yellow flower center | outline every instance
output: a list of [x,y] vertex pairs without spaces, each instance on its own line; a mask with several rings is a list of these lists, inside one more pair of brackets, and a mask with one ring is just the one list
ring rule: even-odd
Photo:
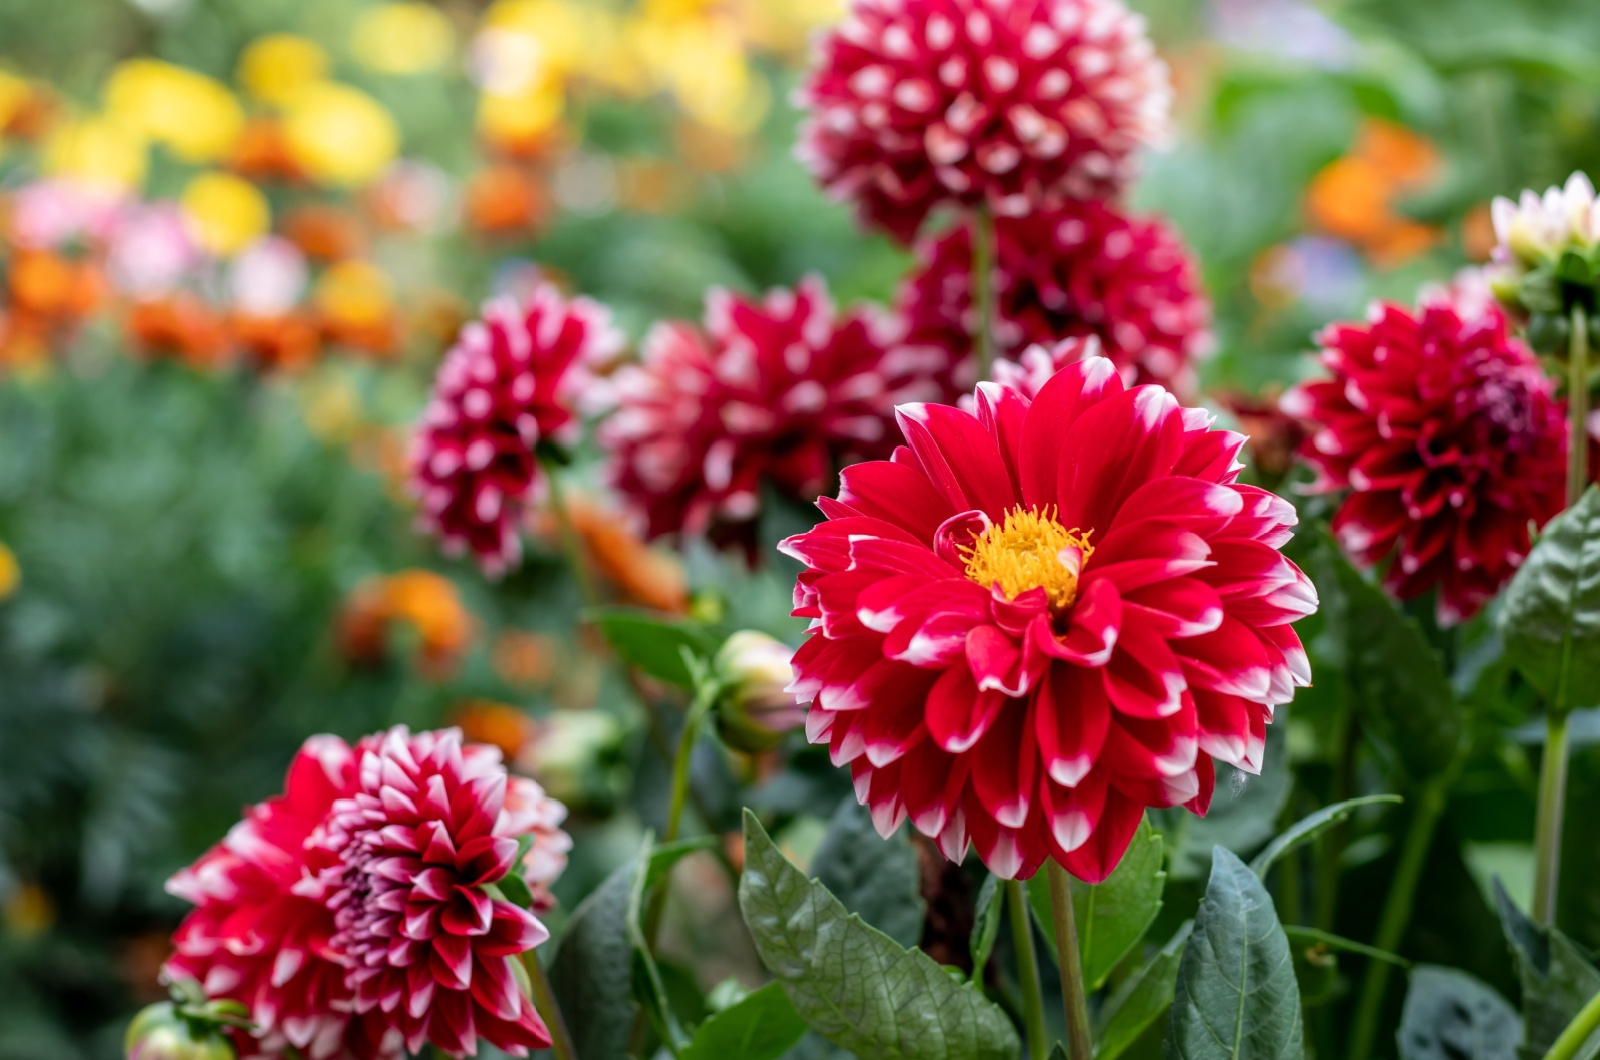
[[1054,505],[1042,512],[1018,507],[1007,513],[1004,522],[992,525],[962,550],[966,558],[966,577],[987,589],[998,584],[1009,600],[1035,588],[1044,588],[1052,610],[1058,612],[1070,606],[1076,598],[1080,571],[1093,551],[1088,540],[1091,532],[1065,528],[1056,519]]

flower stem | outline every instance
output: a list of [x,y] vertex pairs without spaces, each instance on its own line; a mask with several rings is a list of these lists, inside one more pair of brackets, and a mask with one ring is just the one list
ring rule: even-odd
[[[1393,953],[1398,951],[1413,910],[1415,894],[1455,772],[1453,767],[1428,781],[1423,789],[1407,831],[1373,944],[1375,948]],[[1350,1042],[1349,1060],[1367,1060],[1371,1053],[1385,996],[1390,969],[1389,962],[1370,960],[1367,967]]]
[[1600,1024],[1600,993],[1596,993],[1588,1001],[1561,1033],[1545,1055],[1544,1060],[1573,1060]]
[[549,1031],[556,1060],[578,1060],[577,1052],[561,1013],[549,980],[534,948],[530,948],[522,953],[522,961],[530,979],[535,1007],[543,1019]]
[[550,507],[556,522],[561,547],[585,605],[592,607],[600,604],[600,599],[583,552],[582,545],[570,516],[560,478],[561,468],[552,460],[542,457],[541,462],[549,487]]
[[668,818],[662,842],[670,843],[677,839],[688,794],[691,759],[701,722],[715,702],[719,689],[716,681],[706,680],[701,683],[694,700],[687,711],[674,762]]
[[1033,940],[1029,906],[1024,883],[1018,880],[1004,881],[1009,917],[1012,929],[1014,946],[1017,952],[1017,968],[1024,1009],[1024,1020],[1030,1053],[1032,1060],[1045,1060],[1049,1047],[1044,1025],[1043,1004],[1039,967]]
[[1588,431],[1587,424],[1589,398],[1588,381],[1588,328],[1585,309],[1581,304],[1574,304],[1571,313],[1569,352],[1568,406],[1569,412],[1569,444],[1566,498],[1568,509],[1577,504],[1587,484]]
[[979,380],[989,380],[994,358],[994,279],[993,272],[996,262],[996,237],[993,216],[985,205],[973,208],[971,229],[972,247],[972,271],[971,283],[976,320],[974,324],[973,336]]
[[1087,1003],[1078,936],[1069,878],[1065,870],[1052,858],[1047,861],[1055,935],[1061,976],[1063,1005],[1068,1035],[1068,1055],[1071,1060],[1091,1060],[1093,1050],[1089,1027]]
[[1546,719],[1547,733],[1541,769],[1536,821],[1535,874],[1532,916],[1536,923],[1547,926],[1553,923],[1559,878],[1562,828],[1568,757],[1568,728],[1567,715],[1561,704],[1554,704]]

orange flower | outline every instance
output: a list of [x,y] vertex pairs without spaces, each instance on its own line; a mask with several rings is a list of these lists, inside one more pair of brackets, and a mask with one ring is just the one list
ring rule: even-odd
[[342,652],[352,662],[377,663],[388,656],[388,635],[394,623],[403,623],[414,633],[418,641],[420,666],[424,674],[437,678],[448,674],[470,644],[476,623],[461,601],[452,581],[428,570],[410,569],[385,577],[371,578],[357,586],[347,600],[339,621],[339,635]]
[[476,232],[487,235],[526,234],[544,220],[548,206],[543,190],[530,175],[520,168],[512,165],[495,165],[479,171],[470,180],[466,189],[465,209],[468,226]]
[[87,262],[77,262],[46,250],[18,250],[11,260],[8,281],[12,303],[19,310],[58,322],[80,318],[93,311],[103,298],[105,285],[99,270]]
[[305,176],[289,149],[281,121],[270,117],[256,117],[249,122],[227,161],[228,167],[241,176],[254,181],[277,180],[287,182],[302,182]]
[[1489,203],[1480,203],[1467,212],[1461,223],[1461,239],[1462,251],[1469,260],[1480,263],[1488,261],[1497,243],[1497,238],[1494,231]]
[[534,719],[512,706],[485,699],[471,699],[460,704],[452,711],[448,724],[459,727],[468,742],[492,745],[500,749],[508,761],[515,760],[522,749],[537,737],[538,727]]
[[[656,610],[682,614],[688,607],[687,581],[681,562],[670,552],[649,545],[627,525],[627,521],[616,512],[580,495],[572,495],[568,500],[569,515],[575,531],[581,540],[588,564],[625,599]],[[537,519],[537,531],[553,540],[558,531],[552,513],[544,510]]]
[[184,292],[160,299],[137,303],[129,313],[125,326],[130,337],[142,353],[148,356],[172,356],[195,368],[213,368],[219,366],[229,354],[228,334],[224,321],[218,313],[196,296]]
[[357,219],[347,211],[333,206],[313,204],[298,207],[288,212],[283,219],[282,234],[293,243],[312,261],[327,263],[337,262],[359,255],[365,247],[365,235]]
[[1314,177],[1306,193],[1306,212],[1312,227],[1357,245],[1380,267],[1396,266],[1425,252],[1440,241],[1442,233],[1436,228],[1413,221],[1398,212],[1397,203],[1404,195],[1427,185],[1436,177],[1439,167],[1438,153],[1429,140],[1397,124],[1369,118],[1362,125],[1351,153],[1330,163]]
[[1381,170],[1394,185],[1405,191],[1424,186],[1433,180],[1437,174],[1440,162],[1438,152],[1430,140],[1398,124],[1379,119],[1369,118],[1362,122],[1353,154],[1370,161]]
[[315,323],[307,314],[291,313],[266,317],[235,313],[230,322],[233,338],[238,347],[263,368],[296,371],[304,368],[315,360],[320,349],[320,336]]
[[26,312],[0,310],[0,367],[26,371],[41,366],[49,357],[51,348],[49,323]]

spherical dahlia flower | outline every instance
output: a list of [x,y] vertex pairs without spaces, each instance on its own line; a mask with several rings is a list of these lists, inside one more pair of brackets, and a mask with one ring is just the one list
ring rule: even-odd
[[949,359],[942,349],[905,346],[898,322],[864,307],[838,317],[823,281],[812,276],[792,290],[777,289],[758,302],[720,289],[708,295],[704,333],[685,323],[660,324],[645,341],[642,364],[626,366],[612,377],[619,409],[602,427],[602,441],[611,452],[611,483],[645,518],[649,535],[712,532],[722,540],[750,541],[763,481],[792,496],[805,497],[828,487],[840,463],[890,452],[893,408],[900,401],[939,398]]
[[1318,473],[1314,492],[1349,491],[1331,526],[1342,547],[1356,560],[1370,567],[1393,555],[1383,582],[1398,598],[1413,598],[1437,587],[1436,613],[1442,623],[1457,623],[1473,616],[1512,575],[1530,550],[1530,525],[1542,525],[1562,508],[1566,443],[1562,412],[1532,351],[1508,334],[1507,320],[1495,306],[1441,292],[1426,297],[1416,312],[1393,304],[1374,304],[1365,323],[1332,324],[1319,335],[1320,359],[1332,378],[1304,384],[1284,394],[1284,411],[1309,421],[1315,429],[1300,451]]
[[[1194,360],[1210,351],[1210,308],[1193,258],[1179,234],[1158,218],[1131,218],[1102,203],[1070,203],[1046,215],[996,221],[994,342],[999,355],[1015,357],[1033,343],[1051,347],[1064,338],[1096,335],[1128,384],[1157,382],[1186,395],[1194,389]],[[972,254],[969,227],[964,224],[943,235],[923,241],[918,248],[919,263],[896,298],[911,342],[943,346],[956,360],[970,356],[977,320],[971,292]]]
[[1296,521],[1293,507],[1266,491],[1236,483],[1241,435],[1211,429],[1211,417],[1152,385],[1127,389],[1110,360],[1096,356],[1066,366],[1031,398],[999,383],[979,384],[975,413],[941,405],[909,405],[897,410],[907,443],[891,459],[845,468],[838,496],[818,502],[829,520],[781,546],[807,566],[796,585],[796,614],[813,619],[809,639],[795,654],[795,693],[811,700],[806,733],[853,770],[857,794],[885,835],[906,818],[954,861],[972,844],[996,876],[1028,877],[1052,857],[1081,879],[1098,882],[1116,867],[1147,807],[1209,808],[1216,758],[1253,773],[1262,767],[1265,723],[1311,675],[1291,622],[1316,610],[1316,594],[1308,579],[1278,552]]
[[623,339],[611,325],[608,310],[585,298],[567,301],[548,283],[540,283],[524,306],[509,299],[496,299],[485,305],[480,319],[467,325],[439,368],[432,396],[414,436],[409,460],[411,487],[420,502],[420,526],[440,538],[448,554],[472,550],[484,572],[494,578],[521,559],[520,520],[539,474],[535,446],[543,440],[568,441],[576,428],[572,402],[593,384],[588,369],[619,352]]
[[822,40],[818,59],[798,98],[812,112],[801,133],[798,155],[831,194],[856,201],[862,220],[910,242],[930,211],[940,204],[985,205],[998,215],[1014,217],[1054,207],[1067,198],[1110,198],[1133,178],[1137,149],[1165,141],[1171,93],[1166,70],[1144,33],[1144,21],[1113,0],[1051,0],[1007,5],[979,0],[856,0],[850,16]]
[[316,873],[299,888],[322,899],[333,914],[332,945],[341,955],[356,1014],[381,1012],[413,1054],[428,1041],[452,1057],[475,1053],[479,1038],[517,1057],[551,1043],[545,1024],[518,986],[513,964],[519,954],[544,942],[549,933],[534,916],[489,888],[512,872],[519,848],[516,828],[534,824],[526,792],[507,800],[508,780],[498,748],[463,744],[459,729],[413,734],[398,726],[359,746],[355,794],[339,800],[311,842]]

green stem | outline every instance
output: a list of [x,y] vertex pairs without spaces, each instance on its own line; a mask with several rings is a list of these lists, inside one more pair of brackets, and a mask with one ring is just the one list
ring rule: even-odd
[[549,487],[550,507],[556,522],[561,547],[585,604],[591,607],[598,605],[601,601],[584,555],[582,545],[570,516],[560,478],[561,468],[552,460],[542,457],[541,462]]
[[1568,371],[1569,447],[1566,499],[1568,508],[1575,506],[1582,495],[1587,483],[1587,463],[1588,441],[1587,422],[1589,398],[1588,383],[1588,328],[1585,310],[1581,304],[1575,304],[1571,312]]
[[1589,1000],[1561,1033],[1545,1055],[1544,1060],[1569,1060],[1578,1055],[1580,1048],[1585,1045],[1600,1023],[1600,993],[1596,993]]
[[[1398,952],[1413,910],[1416,891],[1455,770],[1452,768],[1428,781],[1423,789],[1407,831],[1397,866],[1381,915],[1373,947],[1392,953]],[[1386,992],[1391,965],[1387,961],[1370,960],[1367,967],[1350,1042],[1349,1060],[1367,1060],[1371,1053]]]
[[536,949],[530,948],[522,953],[522,961],[530,980],[535,1007],[543,1019],[549,1031],[556,1060],[578,1060],[576,1049],[561,1013],[549,980],[539,959]]
[[1045,1030],[1040,973],[1032,933],[1029,905],[1024,883],[1017,880],[1007,880],[1003,885],[1006,891],[1008,914],[1012,929],[1014,946],[1017,952],[1017,968],[1024,1009],[1024,1020],[1030,1053],[1032,1060],[1045,1060],[1049,1046]]
[[[1342,821],[1323,836],[1317,845],[1314,925],[1323,930],[1332,931],[1335,925],[1342,855],[1348,840],[1348,823]],[[1347,697],[1340,702],[1335,721],[1334,743],[1339,753],[1331,780],[1328,804],[1333,805],[1348,799],[1353,785],[1354,760],[1359,738],[1359,729]]]
[[973,209],[971,226],[972,248],[972,270],[971,284],[976,318],[973,335],[979,380],[989,380],[994,358],[994,270],[996,254],[996,240],[994,220],[987,207],[980,205]]
[[1552,709],[1547,715],[1547,734],[1541,767],[1536,824],[1536,872],[1532,914],[1536,923],[1547,927],[1554,922],[1560,867],[1562,827],[1568,758],[1568,717],[1564,710]]
[[1068,1053],[1070,1060],[1091,1060],[1093,1052],[1089,1023],[1085,986],[1069,878],[1065,870],[1053,859],[1047,860],[1055,936],[1061,977],[1063,1006],[1068,1034]]

